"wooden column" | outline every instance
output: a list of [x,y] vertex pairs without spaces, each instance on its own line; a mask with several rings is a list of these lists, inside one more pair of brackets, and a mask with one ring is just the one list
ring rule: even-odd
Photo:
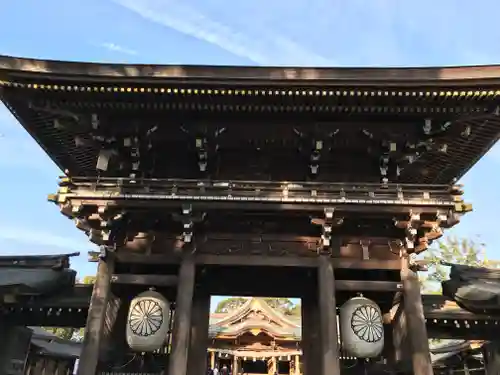
[[[130,306],[130,300],[123,304],[121,299],[111,293],[109,297],[105,315],[105,319],[100,346],[99,357],[100,361],[109,362],[112,358],[117,359],[117,354],[125,352],[122,349],[127,348],[126,337],[126,323],[128,315],[128,311]],[[120,358],[119,363],[123,363]]]
[[210,295],[205,291],[198,287],[194,292],[191,320],[191,331],[189,355],[188,368],[188,375],[205,375],[207,368],[207,348],[209,339],[208,336],[210,309]]
[[299,355],[295,355],[295,375],[299,375],[300,373],[300,357]]
[[234,375],[238,375],[239,370],[238,367],[238,360],[239,360],[238,356],[234,355],[233,357],[232,374]]
[[386,344],[384,349],[386,353],[386,357],[390,366],[396,368],[399,373],[411,373],[413,365],[412,366],[411,346],[408,331],[408,325],[402,299],[402,293],[397,295],[395,303],[390,312],[391,320],[392,340],[392,348]]
[[111,277],[114,271],[114,258],[111,253],[106,259],[99,260],[97,274],[89,307],[81,355],[79,361],[77,375],[95,375],[98,364],[102,337],[105,325],[106,312],[111,294]]
[[403,297],[404,311],[406,319],[408,332],[407,332],[411,348],[411,355],[414,375],[432,375],[433,371],[429,348],[428,338],[427,333],[421,295],[420,286],[417,273],[410,269],[408,260],[405,256],[402,260],[401,278],[403,285]]
[[321,342],[321,375],[335,375],[340,374],[339,351],[338,344],[337,321],[336,309],[335,288],[334,284],[335,282],[333,267],[331,260],[329,256],[320,256],[319,260],[318,279],[319,301],[320,324]]
[[485,375],[500,375],[500,342],[493,341],[493,342],[488,343],[483,346],[483,355],[485,367]]
[[319,310],[317,294],[314,290],[317,290],[317,284],[315,279],[311,284],[315,287],[307,294],[302,297],[301,305],[302,323],[302,340],[301,345],[303,353],[304,373],[306,375],[316,375],[320,373],[321,357],[320,324],[319,326]]
[[268,368],[268,375],[274,375],[274,374],[277,370],[277,361],[275,356],[271,357],[268,363],[270,362],[270,366]]
[[213,352],[210,352],[210,368],[213,370],[215,367],[215,352],[211,351]]
[[192,306],[195,278],[195,265],[193,256],[189,253],[182,261],[179,272],[179,276],[176,299],[175,311],[172,334],[172,350],[169,361],[168,370],[169,375],[187,375],[188,351],[190,344],[190,334]]

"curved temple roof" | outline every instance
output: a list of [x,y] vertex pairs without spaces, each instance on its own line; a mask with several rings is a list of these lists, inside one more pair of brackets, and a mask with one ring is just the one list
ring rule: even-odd
[[[352,146],[352,155],[372,149],[368,139],[355,138],[354,128],[360,130],[371,122],[370,132],[376,132],[376,142],[386,142],[387,133],[399,140],[398,152],[411,153],[415,146],[426,148],[421,155],[401,155],[419,162],[404,168],[399,183],[429,183],[448,184],[461,177],[500,137],[500,66],[439,67],[419,68],[332,68],[133,65],[52,61],[0,56],[0,98],[61,169],[68,170],[72,176],[97,176],[96,165],[103,141],[111,132],[120,137],[134,129],[145,139],[148,131],[160,125],[155,137],[165,143],[152,150],[166,160],[173,157],[188,160],[183,153],[191,139],[179,142],[177,137],[184,137],[179,121],[188,117],[194,133],[204,126],[213,130],[227,114],[227,121],[248,122],[239,133],[233,128],[226,132],[220,150],[231,152],[237,143],[230,140],[250,132],[253,137],[244,138],[257,144],[265,138],[271,153],[279,153],[280,141],[285,139],[284,147],[295,150],[297,141],[291,126],[283,127],[281,123],[309,123],[308,133],[313,128],[331,137],[341,129],[332,156],[324,161],[327,165],[337,162],[335,169],[325,180],[345,180],[345,171],[340,167],[352,159],[344,150]],[[439,142],[421,142],[417,131],[427,119],[434,119],[435,124],[447,128],[448,124],[456,125],[440,136]],[[369,166],[378,164],[378,149],[364,161],[359,174],[369,182],[378,179],[378,168],[365,172]],[[163,177],[178,177],[180,172],[165,164]],[[104,119],[98,130],[91,128],[91,116],[96,116],[98,123],[101,115]],[[253,123],[273,123],[277,126],[248,128]],[[165,116],[165,112],[198,114],[191,116]],[[294,164],[294,158],[282,164]],[[411,150],[402,149],[410,144]],[[164,155],[167,149],[172,155]],[[109,175],[117,175],[114,169]]]
[[276,337],[296,339],[299,340],[301,336],[301,329],[300,316],[286,316],[276,309],[271,307],[263,298],[250,298],[241,306],[220,317],[213,314],[211,315],[209,331],[211,336],[215,338],[220,337],[235,337],[247,332],[252,332],[256,334],[264,331]]
[[350,83],[358,85],[383,84],[401,86],[418,86],[425,84],[453,86],[458,85],[500,84],[500,65],[440,67],[370,68],[353,68],[347,67],[335,68],[289,67],[207,66],[199,65],[166,65],[120,64],[57,61],[22,58],[6,56],[0,56],[0,77],[22,74],[46,74],[60,77],[65,76],[83,80],[93,78],[120,79],[144,79],[175,80],[238,81],[254,82],[260,80],[287,83],[292,83],[298,81],[315,81],[322,84],[328,83],[334,85]]

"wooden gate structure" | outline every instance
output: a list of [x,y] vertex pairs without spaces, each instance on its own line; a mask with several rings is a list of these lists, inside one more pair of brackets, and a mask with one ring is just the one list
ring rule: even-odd
[[[20,303],[4,301],[5,321],[20,324],[39,318],[45,324],[86,325],[78,375],[112,372],[128,358],[124,336],[129,301],[136,295],[152,286],[175,305],[171,337],[163,351],[144,357],[133,371],[202,375],[206,370],[210,295],[277,296],[302,298],[302,349],[305,374],[383,373],[389,364],[394,371],[421,375],[433,373],[428,344],[428,336],[482,333],[485,340],[495,329],[481,330],[462,321],[496,322],[493,317],[427,306],[427,298],[421,299],[417,273],[423,266],[413,259],[473,208],[462,199],[463,189],[454,183],[495,143],[500,133],[500,67],[483,67],[371,69],[343,68],[290,68],[126,65],[62,62],[0,57],[0,97],[9,110],[64,172],[58,191],[48,198],[101,249],[90,257],[99,267],[91,295],[88,287],[76,286],[70,293],[85,294],[85,298],[70,297],[65,308],[56,306],[65,296]],[[350,298],[361,294],[377,303],[385,317],[385,349],[381,358],[345,368],[339,359],[337,308]],[[47,313],[58,309],[57,319]]]

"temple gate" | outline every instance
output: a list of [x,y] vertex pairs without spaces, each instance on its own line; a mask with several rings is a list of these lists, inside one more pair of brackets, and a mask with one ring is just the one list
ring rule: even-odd
[[[417,275],[425,267],[414,258],[473,208],[462,199],[463,189],[454,183],[493,145],[500,133],[498,68],[346,69],[131,66],[43,61],[0,57],[0,99],[65,173],[50,200],[101,250],[90,255],[99,267],[86,315],[86,328],[78,375],[113,372],[117,365],[130,364],[131,372],[166,373],[172,375],[203,374],[207,364],[210,295],[275,296],[298,297],[303,301],[301,342],[303,374],[385,373],[389,365],[392,371],[425,375],[434,373],[428,343],[428,324]],[[268,356],[268,371],[277,370],[277,356]],[[496,363],[496,350],[492,346],[488,363]],[[354,356],[354,364],[345,364]]]

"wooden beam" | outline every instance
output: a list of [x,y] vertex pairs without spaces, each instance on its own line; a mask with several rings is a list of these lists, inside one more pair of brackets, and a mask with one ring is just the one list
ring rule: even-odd
[[335,289],[338,291],[365,292],[394,292],[401,291],[404,285],[400,282],[384,281],[360,280],[335,280]]
[[[174,210],[178,209],[184,204],[191,204],[194,210],[205,211],[209,210],[246,211],[255,211],[282,212],[286,211],[297,212],[322,212],[325,202],[318,201],[314,203],[269,201],[249,201],[242,197],[231,201],[191,199],[176,199],[169,200],[161,199],[150,193],[147,198],[131,199],[125,194],[109,198],[105,195],[109,193],[103,192],[101,197],[95,194],[86,196],[82,193],[74,197],[68,197],[68,201],[74,206],[93,207],[106,207],[128,209],[153,209]],[[333,198],[328,204],[337,206],[336,212],[342,215],[364,215],[372,213],[374,208],[381,214],[386,214],[390,215],[405,214],[411,211],[427,214],[436,214],[436,205],[431,202],[427,205],[402,203],[396,200],[392,203],[381,204],[377,202],[370,204],[355,203],[354,199],[349,205],[339,199]],[[453,200],[438,206],[443,209],[453,209]]]
[[468,327],[461,326],[463,327],[458,328],[452,324],[434,324],[428,322],[427,327],[428,337],[431,339],[440,339],[447,340],[445,339],[458,340],[480,340],[485,341],[497,340],[500,335],[500,330],[498,325],[491,324],[483,327],[479,327],[472,324]]
[[319,298],[321,337],[321,347],[322,351],[321,362],[321,375],[340,375],[340,365],[338,355],[339,351],[338,344],[337,319],[335,293],[335,281],[332,263],[327,256],[320,256],[319,262],[318,275]]
[[[318,261],[318,256],[288,256],[244,255],[227,255],[205,254],[195,254],[195,262],[199,265],[216,265],[239,266],[257,266],[280,267],[302,267],[313,268],[317,267]],[[334,268],[343,269],[376,270],[390,270],[399,271],[401,267],[400,260],[383,260],[371,259],[367,260],[347,258],[330,258]],[[180,257],[174,254],[166,255],[159,255],[155,254],[147,255],[142,255],[126,253],[117,253],[117,262],[127,264],[142,264],[175,265],[180,264]]]
[[111,255],[105,259],[101,259],[99,262],[96,280],[94,286],[88,313],[86,326],[82,350],[80,358],[80,364],[77,371],[77,375],[95,375],[97,370],[100,348],[105,325],[106,312],[111,294],[111,276],[114,270],[114,257]]
[[166,286],[173,286],[177,285],[178,281],[178,275],[167,275],[133,274],[114,274],[111,279],[111,282],[115,284],[131,284],[136,285],[159,286],[163,287]]

